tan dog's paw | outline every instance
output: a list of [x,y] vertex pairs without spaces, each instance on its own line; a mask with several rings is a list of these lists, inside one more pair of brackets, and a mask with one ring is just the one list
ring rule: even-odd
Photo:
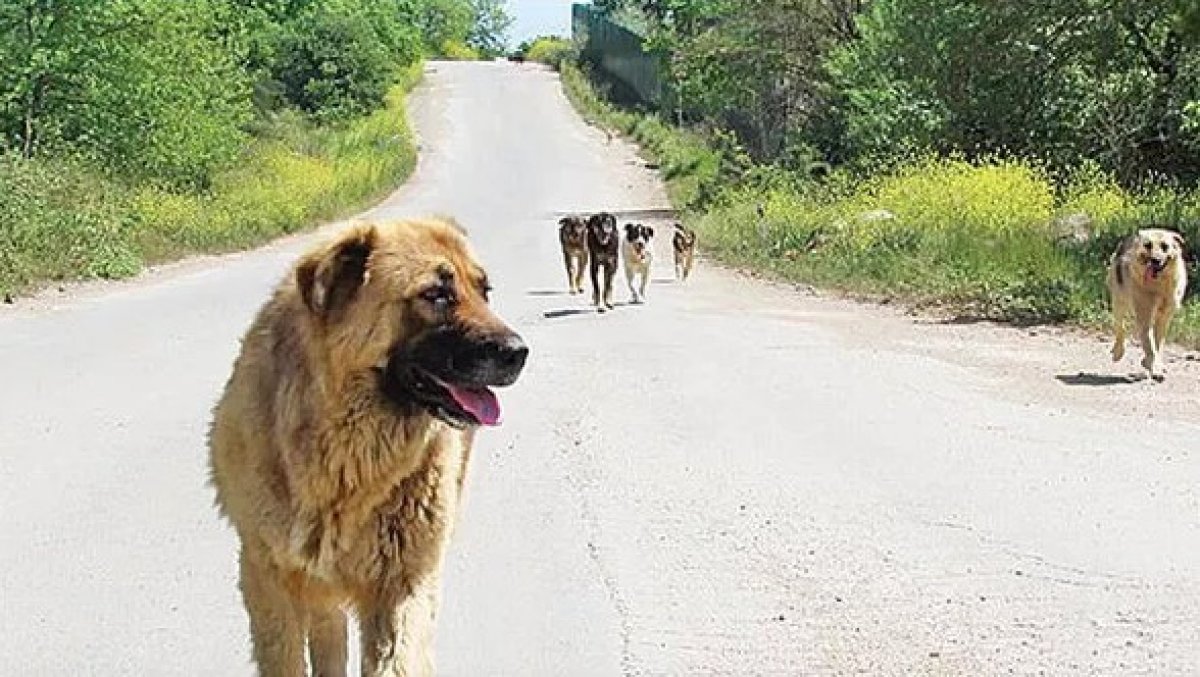
[[1119,362],[1123,359],[1125,352],[1124,346],[1120,345],[1116,345],[1112,348],[1111,352],[1112,362]]

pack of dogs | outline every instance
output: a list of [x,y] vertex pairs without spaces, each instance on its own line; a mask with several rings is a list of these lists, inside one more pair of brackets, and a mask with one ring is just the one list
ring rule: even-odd
[[[261,675],[288,675],[345,675],[349,609],[359,622],[362,676],[434,674],[433,641],[444,555],[453,533],[476,430],[502,422],[497,390],[514,384],[523,372],[529,350],[520,336],[489,307],[489,276],[469,244],[465,230],[451,218],[359,223],[303,254],[260,309],[246,335],[213,416],[209,434],[211,480],[219,510],[235,527],[240,543],[240,587],[249,617],[253,659]],[[1184,239],[1178,232],[1149,227],[1124,239],[1110,257],[1107,278],[1116,335],[1111,358],[1123,359],[1129,319],[1144,351],[1142,365],[1156,380],[1162,377],[1159,359],[1172,318],[1180,308],[1187,286]],[[643,302],[652,264],[654,228],[636,222],[619,229],[613,213],[561,218],[559,234],[571,293],[582,293],[584,267],[588,268],[594,305],[601,311],[612,309],[612,282],[622,258],[632,301]],[[672,244],[677,280],[686,280],[693,267],[696,233],[675,223]]]
[[[558,221],[559,237],[570,294],[583,294],[583,270],[587,269],[592,291],[592,304],[602,313],[613,309],[613,281],[622,262],[631,303],[640,304],[646,301],[654,255],[653,249],[654,227],[640,223],[627,223],[619,230],[617,217],[609,212],[600,212],[586,216],[578,215],[565,216]],[[693,268],[697,239],[694,231],[677,222],[673,224],[672,246],[674,257],[676,280],[687,281]]]
[[[1150,378],[1157,381],[1164,380],[1161,356],[1172,320],[1181,307],[1187,290],[1188,279],[1184,238],[1179,232],[1164,228],[1152,227],[1139,230],[1123,239],[1108,260],[1107,287],[1111,307],[1114,339],[1111,355],[1114,362],[1119,362],[1125,357],[1125,345],[1130,332],[1130,323],[1143,352],[1142,366]],[[586,216],[574,215],[559,219],[559,234],[570,294],[583,294],[583,269],[589,270],[593,305],[601,312],[613,309],[613,282],[619,263],[623,263],[631,304],[644,304],[653,260],[654,228],[640,223],[626,223],[622,231],[618,230],[616,216],[607,211]],[[677,222],[673,226],[671,241],[676,281],[688,280],[693,268],[697,244],[696,232]]]

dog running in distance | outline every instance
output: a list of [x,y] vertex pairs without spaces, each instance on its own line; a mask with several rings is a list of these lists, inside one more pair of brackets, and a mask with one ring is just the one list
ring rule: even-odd
[[1141,230],[1122,241],[1110,258],[1107,277],[1107,285],[1112,306],[1115,337],[1112,349],[1112,360],[1117,363],[1125,356],[1126,322],[1132,320],[1143,351],[1142,365],[1155,381],[1163,378],[1159,360],[1172,318],[1181,306],[1186,291],[1187,275],[1183,259],[1184,241],[1180,233],[1160,228],[1150,228]]
[[672,241],[676,279],[684,282],[690,274],[694,261],[697,238],[695,232],[689,229],[681,223],[675,223]]
[[616,218],[612,213],[600,212],[589,217],[587,224],[588,233],[587,237],[590,277],[593,294],[593,304],[602,313],[613,308],[612,297],[612,284],[618,265],[620,241]]
[[650,277],[653,257],[651,242],[655,232],[652,227],[641,224],[627,223],[624,228],[625,234],[622,246],[622,253],[624,261],[624,269],[631,296],[632,302],[636,304],[644,302],[646,289]]
[[488,308],[488,277],[469,247],[464,231],[452,219],[436,219],[358,224],[303,255],[253,320],[214,414],[210,431],[211,473],[218,509],[233,523],[240,540],[240,586],[250,622],[253,656],[260,675],[276,677],[305,675],[305,649],[314,675],[345,676],[347,659],[347,608],[359,620],[363,676],[433,675],[433,638],[443,556],[454,525],[476,428],[500,423],[501,407],[492,388],[513,385],[522,371],[529,351],[521,338]]
[[569,287],[569,294],[583,293],[583,283],[584,273],[589,261],[588,248],[588,227],[586,221],[580,216],[568,216],[559,220],[559,236]]

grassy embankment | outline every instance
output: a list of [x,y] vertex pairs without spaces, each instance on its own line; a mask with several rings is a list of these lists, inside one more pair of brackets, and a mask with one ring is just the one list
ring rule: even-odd
[[86,167],[58,161],[0,156],[0,298],[49,281],[88,278],[119,278],[134,275],[145,265],[191,254],[223,252],[250,247],[353,212],[389,193],[411,173],[417,157],[405,110],[406,95],[421,79],[422,63],[407,68],[388,96],[384,109],[337,126],[318,127],[296,114],[284,113],[261,125],[237,164],[218,174],[211,187],[202,193],[180,193],[152,185],[131,185],[110,179]]
[[[1091,327],[1108,322],[1103,266],[1117,241],[1137,227],[1154,222],[1181,230],[1194,246],[1200,246],[1200,193],[1164,188],[1134,194],[1085,164],[1069,176],[1054,176],[1036,162],[1005,159],[977,162],[935,157],[918,158],[865,175],[836,170],[823,180],[800,180],[727,157],[703,134],[673,126],[659,117],[618,107],[605,98],[601,87],[570,63],[561,69],[566,94],[586,119],[630,137],[660,166],[674,204],[685,212],[685,219],[700,232],[702,250],[722,262],[779,278],[922,306],[938,306],[961,317],[1027,324],[1067,322]],[[1200,309],[1189,299],[1172,331],[1172,339],[1191,347],[1200,347]]]

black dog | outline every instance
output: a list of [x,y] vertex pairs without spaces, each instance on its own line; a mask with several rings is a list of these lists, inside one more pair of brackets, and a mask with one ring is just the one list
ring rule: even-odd
[[[618,265],[620,238],[615,215],[605,212],[601,212],[591,216],[587,222],[588,231],[587,240],[590,276],[593,293],[593,303],[601,313],[614,307],[611,300],[613,278],[616,272]],[[601,287],[600,273],[603,272],[603,287]]]

